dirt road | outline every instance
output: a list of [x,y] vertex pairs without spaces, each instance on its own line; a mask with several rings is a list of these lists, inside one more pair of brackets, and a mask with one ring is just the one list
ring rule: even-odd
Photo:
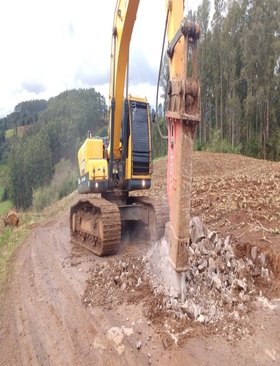
[[[279,280],[276,273],[268,294],[269,300],[261,296],[253,302],[246,314],[246,327],[242,325],[243,319],[239,320],[240,330],[233,328],[232,334],[223,332],[227,324],[206,324],[184,318],[176,318],[173,313],[157,310],[157,316],[151,317],[146,312],[148,308],[153,312],[157,308],[156,302],[147,303],[149,297],[156,299],[147,279],[138,292],[137,286],[130,290],[122,288],[111,292],[109,278],[115,274],[109,270],[119,264],[125,266],[133,262],[140,272],[143,258],[150,248],[146,243],[124,242],[119,253],[111,258],[98,258],[70,243],[69,222],[69,209],[58,218],[34,227],[31,233],[22,245],[15,252],[9,265],[9,277],[1,301],[0,340],[1,350],[0,365],[174,365],[280,365],[280,301],[274,298],[279,297]],[[240,227],[232,224],[233,211],[227,213],[231,219],[231,225],[226,226],[234,241],[239,234]],[[165,174],[163,166],[157,166],[157,178],[153,194],[160,191],[159,186],[163,186],[161,171]],[[257,220],[266,230],[277,226],[280,230],[279,221],[270,221],[271,225]],[[269,244],[275,251],[280,243],[279,236],[273,236]],[[206,179],[204,184],[194,182],[194,190],[205,190]],[[215,225],[213,211],[209,216],[209,224]],[[257,243],[256,230],[252,231],[253,244]],[[204,173],[209,163],[204,154]],[[250,240],[250,230],[246,231],[246,237],[245,244]],[[220,225],[221,233],[225,233],[225,225]],[[207,218],[207,207],[204,211],[205,222]],[[252,223],[244,221],[243,228]],[[200,158],[196,163],[195,167],[202,163]],[[269,170],[273,175],[274,164]],[[199,180],[198,168],[195,179]],[[215,222],[221,223],[220,215]],[[269,213],[273,211],[270,204]],[[212,188],[216,184],[212,180]]]

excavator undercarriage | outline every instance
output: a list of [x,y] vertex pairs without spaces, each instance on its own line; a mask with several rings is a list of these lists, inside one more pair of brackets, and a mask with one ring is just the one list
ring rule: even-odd
[[109,255],[117,253],[119,248],[121,236],[121,227],[120,214],[117,205],[102,198],[86,198],[78,200],[78,203],[72,206],[70,212],[70,222],[71,238],[74,243],[82,246],[99,256]]
[[[169,212],[167,200],[158,200],[147,197],[133,196],[127,198],[127,204],[118,205],[103,198],[83,198],[70,208],[70,222],[71,238],[74,243],[82,246],[99,256],[111,255],[118,252],[121,240],[121,227],[127,225],[137,227],[137,236],[141,236],[147,240],[155,241],[164,235],[165,224],[169,219]],[[132,224],[137,223],[137,225]]]

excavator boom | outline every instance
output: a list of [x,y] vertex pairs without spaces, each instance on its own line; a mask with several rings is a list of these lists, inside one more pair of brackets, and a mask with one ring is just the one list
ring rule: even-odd
[[120,157],[120,151],[119,147],[121,128],[123,102],[126,73],[129,55],[129,47],[132,33],[140,0],[135,0],[131,1],[125,0],[119,0],[116,5],[114,18],[112,42],[111,47],[110,92],[109,96],[110,106],[109,128],[110,144],[111,160],[113,160],[113,156],[118,160]]

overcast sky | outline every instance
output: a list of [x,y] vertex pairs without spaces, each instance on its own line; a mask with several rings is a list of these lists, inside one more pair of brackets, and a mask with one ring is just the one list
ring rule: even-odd
[[[0,0],[0,7],[0,118],[12,112],[17,104],[23,101],[35,99],[48,99],[68,89],[93,87],[103,95],[108,101],[111,37],[116,0],[20,0]],[[132,94],[147,97],[150,104],[155,105],[157,79],[165,18],[165,0],[140,0],[131,46],[130,59],[130,87],[128,91]],[[196,10],[202,0],[186,0],[189,9]]]

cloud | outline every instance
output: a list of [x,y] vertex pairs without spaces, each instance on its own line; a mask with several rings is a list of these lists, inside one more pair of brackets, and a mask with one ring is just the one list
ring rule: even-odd
[[0,119],[6,117],[10,112],[10,110],[4,107],[0,107]]
[[109,70],[105,68],[106,69],[102,69],[98,70],[93,66],[95,65],[86,60],[83,60],[76,69],[74,78],[76,83],[88,86],[89,87],[94,87],[108,83],[109,79]]
[[[113,19],[116,1],[106,0],[97,3],[91,0],[81,0],[79,3],[65,0],[43,0],[39,2],[34,0],[12,0],[8,1],[0,1],[0,13],[4,15],[0,23],[0,34],[6,35],[1,40],[1,51],[4,56],[1,58],[0,79],[0,116],[11,112],[15,106],[22,101],[37,98],[47,99],[60,93],[66,89],[94,87],[108,99],[109,93],[111,49],[111,43]],[[130,89],[132,93],[146,96],[153,103],[158,74],[158,70],[165,17],[165,0],[141,0],[132,36],[130,54]]]
[[158,68],[149,64],[149,63],[146,56],[138,51],[137,51],[132,54],[132,55],[129,66],[129,80],[132,85],[143,84],[157,85],[158,72]]
[[73,23],[71,21],[68,25],[67,30],[68,35],[71,39],[72,38],[75,36],[75,32]]
[[47,89],[47,87],[43,84],[37,81],[25,80],[21,83],[22,88],[28,92],[29,93],[33,93],[36,95],[40,94],[46,91]]

